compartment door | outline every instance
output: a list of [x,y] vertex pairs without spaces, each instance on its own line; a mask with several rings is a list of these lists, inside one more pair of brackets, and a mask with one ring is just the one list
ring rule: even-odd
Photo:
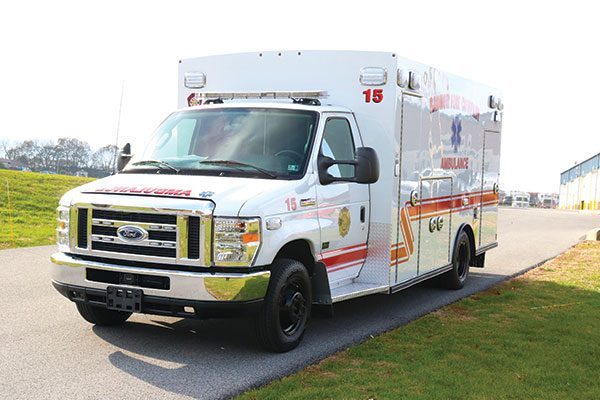
[[421,275],[449,264],[450,260],[450,240],[452,209],[453,205],[452,198],[452,178],[425,178],[421,179],[420,184],[419,231],[419,241],[418,274]]
[[481,203],[480,207],[481,211],[481,219],[479,237],[479,248],[496,242],[496,233],[498,209],[498,184],[499,172],[500,150],[500,133],[492,131],[485,131],[484,135],[482,170],[482,188]]
[[396,111],[401,114],[400,123],[396,128],[401,151],[397,154],[394,174],[398,185],[398,197],[393,212],[396,218],[392,235],[390,282],[398,284],[415,278],[417,274],[418,231],[419,224],[417,207],[411,206],[410,200],[413,194],[419,195],[419,161],[422,150],[427,143],[427,138],[422,133],[423,117],[425,104],[423,98],[417,95],[405,93],[399,98],[400,109]]

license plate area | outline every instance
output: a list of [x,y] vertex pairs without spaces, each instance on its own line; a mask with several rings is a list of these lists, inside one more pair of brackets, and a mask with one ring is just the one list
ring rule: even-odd
[[141,305],[143,292],[139,289],[134,289],[115,286],[107,286],[106,305],[107,309],[111,310],[129,312],[141,312]]

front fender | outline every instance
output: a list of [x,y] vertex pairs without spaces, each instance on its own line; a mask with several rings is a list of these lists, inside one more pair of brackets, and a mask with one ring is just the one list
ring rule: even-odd
[[[270,265],[273,261],[278,253],[286,244],[295,240],[305,240],[309,245],[313,258],[317,261],[320,250],[320,229],[316,211],[296,212],[264,218],[261,244],[255,264],[259,266],[264,265]],[[267,230],[267,221],[272,218],[277,218],[281,219],[281,228],[274,230]]]

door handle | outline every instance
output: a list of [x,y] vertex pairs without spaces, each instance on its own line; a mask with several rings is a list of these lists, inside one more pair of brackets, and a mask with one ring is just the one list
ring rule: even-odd
[[361,223],[363,223],[365,222],[366,212],[365,206],[361,206],[360,211],[360,219]]

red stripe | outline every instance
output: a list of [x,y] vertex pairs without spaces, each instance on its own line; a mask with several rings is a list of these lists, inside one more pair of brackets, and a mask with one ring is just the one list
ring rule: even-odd
[[414,250],[414,238],[411,231],[410,223],[408,215],[406,209],[401,209],[401,227],[409,253],[412,254]]
[[398,259],[407,257],[408,256],[407,249],[402,245],[398,247],[398,248],[391,251],[391,260],[392,262]]
[[367,250],[366,248],[347,253],[334,256],[326,258],[322,260],[328,268],[337,265],[343,264],[358,260],[358,259],[362,259],[366,258]]
[[409,213],[413,221],[423,215],[428,215],[437,212],[447,212],[453,209],[453,211],[461,209],[467,209],[471,206],[478,206],[484,203],[490,203],[498,200],[498,194],[486,194],[481,196],[469,198],[469,203],[464,206],[462,202],[463,198],[459,198],[433,203],[420,204],[414,207],[409,207]]
[[[467,198],[474,197],[480,197],[487,194],[487,195],[491,194],[497,197],[497,194],[494,194],[493,191],[487,190],[486,191],[468,192],[445,196],[427,198],[420,201],[419,204],[428,204],[436,201],[443,200],[447,200],[449,199],[454,200],[461,199],[467,197]],[[406,206],[410,206],[410,200],[405,203]]]
[[482,206],[487,206],[496,205],[498,201],[494,200],[482,204],[478,202],[479,203],[472,204],[465,206],[456,207],[451,210],[449,208],[435,211],[436,210],[429,210],[421,214],[416,214],[411,217],[411,221],[418,221],[419,219],[432,217],[446,214],[451,213],[455,213],[463,211],[471,210],[475,207]]
[[353,267],[360,265],[365,261],[363,260],[359,261],[359,262],[344,266],[335,268],[328,269],[328,273],[334,272],[348,268]]
[[333,254],[337,252],[345,251],[348,250],[360,247],[366,246],[366,242],[362,244],[354,245],[337,249],[333,250],[330,250],[326,252],[322,252],[321,255],[322,257],[326,255]]
[[461,197],[459,198],[465,197],[480,196],[481,194],[492,193],[494,192],[491,190],[486,190],[484,191],[468,192],[450,195],[444,196],[428,198],[421,201],[424,202],[429,202],[439,200],[456,198]]

